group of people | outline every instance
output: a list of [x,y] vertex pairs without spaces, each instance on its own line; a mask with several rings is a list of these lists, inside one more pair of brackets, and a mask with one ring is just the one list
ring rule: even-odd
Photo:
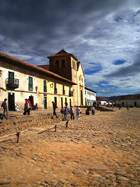
[[29,116],[30,115],[31,105],[31,103],[29,99],[25,99],[24,110],[23,115],[26,115],[26,112]]
[[95,107],[93,106],[88,108],[87,107],[86,114],[86,115],[90,115],[90,110],[92,113],[92,115],[95,115]]
[[30,115],[31,108],[34,110],[38,110],[39,106],[37,102],[33,107],[31,107],[31,103],[29,99],[25,99],[24,108],[24,113],[22,114],[26,115],[26,114]]
[[[71,116],[71,120],[75,120],[74,109],[75,108],[73,106],[71,106],[69,111],[66,105],[64,108],[62,108],[60,112],[63,114],[64,114],[64,120],[67,120],[67,115],[69,112]],[[77,119],[79,119],[80,112],[80,108],[78,107],[77,106],[76,111]]]
[[[69,111],[67,107],[68,105],[69,104],[65,103],[65,107],[64,108],[62,107],[63,108],[59,111],[63,114],[64,114],[64,120],[67,120],[67,114],[70,113],[71,115],[71,120],[75,120],[74,109],[75,108],[73,106],[71,106]],[[56,115],[56,109],[57,107],[55,102],[52,102],[53,108],[53,115]],[[77,119],[79,119],[80,112],[80,108],[78,106],[76,109]]]
[[[61,112],[63,115],[64,113],[64,120],[67,120],[67,115],[69,112],[71,116],[71,120],[75,120],[74,109],[75,108],[73,106],[71,106],[69,111],[67,107],[68,105],[69,104],[65,103],[65,107],[61,109],[60,113]],[[29,99],[25,99],[24,107],[24,111],[23,114],[26,115],[26,114],[30,115],[31,105],[31,103]],[[5,98],[1,105],[1,106],[3,109],[3,114],[4,116],[8,116],[8,110],[7,103],[7,99]],[[56,110],[57,106],[55,102],[52,102],[53,108],[53,115],[56,115]],[[79,118],[80,112],[80,108],[78,107],[76,107],[76,114],[78,120]],[[95,109],[94,106],[90,108],[91,112],[92,110],[92,115],[96,114],[95,113]],[[86,111],[86,115],[89,115],[89,108]],[[36,109],[38,109],[38,105],[36,102]]]
[[[25,99],[24,109],[24,113],[22,114],[26,115],[27,112],[29,116],[30,115],[31,105],[31,103],[29,99]],[[4,116],[8,116],[8,112],[7,99],[5,98],[1,105],[1,108],[3,108],[3,114]],[[18,109],[18,105],[16,105],[15,108],[16,111],[20,110]]]

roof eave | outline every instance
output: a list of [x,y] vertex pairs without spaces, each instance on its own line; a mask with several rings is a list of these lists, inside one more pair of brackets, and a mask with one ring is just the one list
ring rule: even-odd
[[36,66],[26,62],[10,56],[3,53],[0,53],[0,58],[4,61],[9,62],[7,63],[13,64],[13,62],[16,62],[15,66],[16,65],[18,65],[16,66],[21,65],[19,66],[25,68],[26,66],[26,69],[31,70],[35,70],[35,72],[40,73],[40,72],[48,76],[48,77],[52,77],[71,84],[74,85],[75,85],[77,84],[73,82],[54,73],[48,70],[42,69],[44,68],[38,67]]
[[84,88],[92,92],[97,93],[97,92],[86,87]]

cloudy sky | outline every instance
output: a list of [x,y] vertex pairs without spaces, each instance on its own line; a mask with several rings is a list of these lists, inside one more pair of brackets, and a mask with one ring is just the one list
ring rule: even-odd
[[140,0],[0,0],[0,51],[20,59],[36,65],[48,64],[47,56],[54,54],[63,49],[77,57],[82,63],[85,75],[85,83],[87,87],[96,91],[98,96],[109,96],[131,94],[135,94],[140,93]]

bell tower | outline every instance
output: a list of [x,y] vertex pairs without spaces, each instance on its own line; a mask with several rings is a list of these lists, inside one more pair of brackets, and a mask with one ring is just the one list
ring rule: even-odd
[[50,71],[51,71],[70,80],[74,82],[76,82],[76,78],[77,64],[78,59],[73,55],[69,53],[68,53],[63,49],[61,50],[57,53],[53,55],[49,56],[48,55],[49,61],[49,65]]

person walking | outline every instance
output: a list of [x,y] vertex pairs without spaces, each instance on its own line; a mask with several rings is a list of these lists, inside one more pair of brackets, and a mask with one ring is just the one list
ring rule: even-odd
[[8,116],[8,109],[7,104],[7,100],[6,97],[2,103],[1,107],[3,108],[3,114],[4,116]]
[[64,115],[64,108],[62,107],[60,111],[62,115],[63,113]]
[[79,118],[80,112],[80,108],[78,106],[76,109],[77,117],[78,120]]
[[90,115],[89,110],[90,112],[89,108],[87,108],[86,113],[86,115]]
[[27,99],[28,109],[28,115],[30,115],[31,105],[31,103],[29,99]]
[[37,111],[39,107],[38,103],[36,103],[35,108]]
[[67,101],[66,103],[65,101],[65,107],[69,106],[68,105]]
[[57,109],[56,103],[52,101],[53,109],[53,115],[56,115],[56,107]]
[[94,106],[91,107],[92,113],[92,115],[95,115],[95,110]]
[[66,106],[64,109],[64,120],[67,120],[67,113],[68,111]]
[[75,120],[74,111],[74,109],[72,105],[70,109],[71,117],[71,121],[72,119]]
[[30,108],[29,104],[28,99],[25,99],[24,108],[24,113],[22,114],[26,115],[27,112],[29,116],[30,114]]

